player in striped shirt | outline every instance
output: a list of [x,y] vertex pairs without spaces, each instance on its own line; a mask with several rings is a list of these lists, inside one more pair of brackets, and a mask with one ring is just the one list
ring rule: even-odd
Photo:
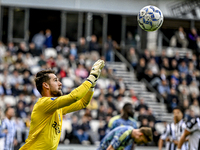
[[30,128],[29,135],[25,142],[26,142],[24,146],[19,150],[56,150],[60,139],[61,134],[62,120],[62,116],[68,113],[79,110],[86,107],[90,101],[93,95],[93,89],[96,84],[96,82],[100,75],[101,71],[104,66],[104,60],[98,60],[93,66],[91,70],[90,74],[86,81],[81,84],[78,88],[74,89],[71,93],[67,95],[63,95],[61,90],[62,84],[56,76],[54,71],[50,70],[44,70],[37,73],[35,81],[37,89],[41,93],[42,97],[38,100],[33,109],[31,116],[31,123]]
[[183,144],[187,139],[188,136],[189,138],[189,150],[200,150],[200,118],[194,118],[192,119],[186,123],[186,128],[180,139],[180,141],[179,141],[177,150],[181,150],[181,148]]
[[138,144],[147,143],[151,141],[152,141],[152,132],[151,128],[145,127],[143,127],[139,129],[135,129],[131,126],[119,126],[111,131],[104,137],[100,143],[100,146],[96,149],[99,150],[121,150],[125,147],[133,143],[134,142]]
[[[183,119],[183,113],[181,109],[182,108],[176,107],[173,109],[174,121],[174,122],[167,125],[167,126],[164,133],[160,136],[159,144],[159,150],[161,150],[163,145],[163,141],[166,140],[166,150],[175,150],[180,139],[186,127],[186,125]],[[188,148],[188,144],[189,143],[185,142],[182,147],[181,150],[187,150]]]

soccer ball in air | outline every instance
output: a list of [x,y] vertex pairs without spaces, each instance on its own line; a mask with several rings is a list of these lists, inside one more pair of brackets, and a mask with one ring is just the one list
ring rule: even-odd
[[150,5],[151,6],[146,6],[142,8],[138,14],[137,18],[139,25],[143,30],[148,31],[154,31],[160,28],[162,24],[164,19],[163,16],[163,15],[160,9],[154,6]]

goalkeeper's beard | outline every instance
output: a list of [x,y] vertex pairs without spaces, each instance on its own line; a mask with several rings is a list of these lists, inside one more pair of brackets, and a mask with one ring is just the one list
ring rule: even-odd
[[52,97],[56,97],[64,95],[63,94],[61,90],[56,90],[58,91],[51,91],[51,93]]

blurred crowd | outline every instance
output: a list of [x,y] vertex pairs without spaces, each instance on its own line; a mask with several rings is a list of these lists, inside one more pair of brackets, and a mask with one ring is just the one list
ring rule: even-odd
[[[70,42],[68,38],[64,37],[59,37],[57,46],[53,46],[52,39],[51,30],[47,29],[44,35],[44,30],[34,35],[30,43],[21,42],[17,44],[10,42],[6,45],[0,41],[0,115],[1,121],[7,120],[12,120],[12,124],[1,124],[1,134],[0,139],[13,138],[13,143],[15,149],[19,149],[20,145],[24,142],[28,135],[30,125],[31,113],[36,102],[41,95],[37,90],[34,83],[34,77],[36,73],[42,69],[51,68],[56,70],[58,76],[63,84],[63,93],[67,94],[72,90],[83,82],[89,74],[90,69],[94,62],[100,58],[108,62],[110,61],[114,61],[113,50],[119,47],[117,43],[109,36],[105,45],[106,52],[104,57],[101,52],[102,48],[97,41],[97,37],[93,34],[88,42],[84,37],[80,38],[78,43]],[[133,89],[128,90],[122,78],[116,77],[114,68],[108,68],[106,65],[102,72],[99,82],[97,84],[93,98],[86,109],[64,116],[62,132],[60,143],[65,143],[94,144],[104,137],[108,129],[108,123],[111,117],[122,113],[122,108],[127,101],[132,104],[136,112],[142,112],[134,118],[139,121],[138,126],[148,126],[148,122],[152,122],[151,125],[153,129],[156,120],[152,112],[145,103],[143,98],[136,95]],[[130,43],[132,39],[130,38],[126,41]],[[11,131],[12,127],[16,132]],[[94,123],[98,121],[98,126]]]
[[161,55],[156,55],[155,51],[149,51],[148,49],[144,50],[144,53],[140,54],[136,53],[136,51],[133,47],[129,49],[129,55],[128,60],[133,64],[131,65],[135,68],[138,80],[146,79],[153,88],[157,90],[159,94],[163,97],[168,110],[168,112],[172,112],[173,108],[180,106],[184,111],[186,119],[190,119],[194,117],[200,116],[200,98],[199,87],[200,87],[199,83],[200,79],[199,64],[200,64],[199,57],[199,53],[200,49],[199,40],[200,36],[198,34],[196,29],[192,28],[190,33],[186,34],[186,33],[182,27],[179,27],[178,31],[176,31],[174,37],[173,35],[170,41],[170,46],[172,47],[174,46],[182,48],[190,48],[192,53],[188,52],[183,56],[179,55],[179,51],[175,51],[173,55],[168,55],[166,50],[162,50]]
[[[7,118],[12,118],[16,133],[10,130],[0,123],[0,128],[4,128],[0,134],[0,143],[3,138],[7,137],[12,134],[15,149],[18,149],[28,136],[28,132],[30,125],[30,118],[33,107],[40,95],[35,86],[34,81],[34,75],[42,69],[51,68],[55,70],[63,85],[63,93],[67,94],[73,89],[81,84],[89,74],[90,69],[94,62],[100,58],[108,62],[114,61],[113,49],[119,49],[119,45],[109,35],[104,46],[105,50],[105,56],[102,56],[102,46],[98,43],[96,35],[91,35],[89,42],[82,36],[77,43],[71,42],[67,37],[59,37],[57,46],[52,45],[52,38],[51,30],[47,29],[45,32],[41,31],[34,36],[30,43],[21,42],[17,45],[12,42],[5,44],[0,41],[0,117],[1,121]],[[67,144],[71,143],[88,144],[94,144],[104,137],[108,129],[108,123],[111,117],[122,113],[122,107],[127,103],[131,103],[135,110],[135,114],[134,118],[138,123],[138,127],[151,127],[154,135],[154,141],[151,145],[157,145],[160,134],[156,129],[155,124],[160,120],[156,120],[154,113],[148,106],[141,95],[137,95],[133,89],[128,89],[122,78],[115,76],[115,69],[105,66],[95,89],[94,95],[88,107],[78,112],[68,114],[63,117],[63,124],[61,138],[60,142]],[[200,109],[199,104],[200,100],[199,93],[199,84],[200,74],[198,68],[199,60],[196,53],[191,56],[187,53],[182,59],[178,52],[172,57],[168,57],[165,50],[162,51],[161,55],[157,55],[154,51],[145,50],[144,53],[136,53],[135,44],[132,35],[129,35],[126,41],[130,46],[127,51],[127,59],[135,69],[138,80],[146,79],[163,97],[167,106],[168,112],[172,112],[173,108],[180,106],[184,109],[185,115],[187,119],[200,115]],[[173,38],[171,47],[178,39],[175,40],[177,34],[184,38],[185,34],[180,33],[184,29],[179,29]],[[194,39],[196,37],[196,46],[192,49],[196,52],[199,48],[199,43],[197,42],[199,38],[193,35]],[[190,40],[183,42],[183,47],[190,45]]]

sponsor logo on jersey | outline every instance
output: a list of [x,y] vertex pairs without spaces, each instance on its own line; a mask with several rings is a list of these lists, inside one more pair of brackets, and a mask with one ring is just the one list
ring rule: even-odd
[[55,120],[53,124],[52,125],[52,126],[55,130],[55,131],[58,135],[61,131],[60,132],[60,127],[59,127],[57,122]]

